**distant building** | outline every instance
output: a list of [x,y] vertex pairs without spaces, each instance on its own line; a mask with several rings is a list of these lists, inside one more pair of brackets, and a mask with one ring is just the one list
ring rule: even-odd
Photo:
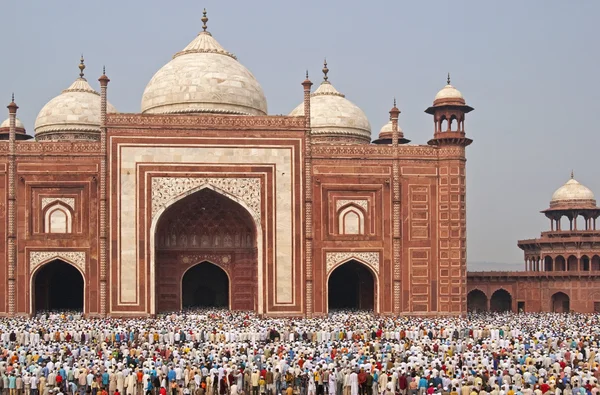
[[525,271],[501,272],[468,272],[468,310],[487,310],[500,311],[505,310],[535,312],[543,311],[564,312],[570,311],[585,312],[600,312],[600,230],[597,230],[596,221],[600,214],[593,192],[575,180],[571,173],[571,179],[554,193],[550,202],[550,207],[542,212],[550,221],[550,230],[543,232],[538,239],[519,240],[518,245],[524,252],[525,262]]

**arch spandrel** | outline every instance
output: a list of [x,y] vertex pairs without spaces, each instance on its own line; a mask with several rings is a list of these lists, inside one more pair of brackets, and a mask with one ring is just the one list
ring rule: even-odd
[[86,269],[86,253],[83,251],[56,251],[49,250],[45,251],[29,251],[29,267],[30,273],[34,273],[38,268],[48,262],[58,259],[62,260],[76,267],[81,273],[85,275]]
[[152,217],[154,221],[169,206],[175,202],[204,188],[209,188],[224,195],[241,204],[247,209],[256,221],[260,224],[261,216],[261,183],[259,178],[221,178],[193,177],[154,177],[152,180]]
[[334,268],[350,260],[354,259],[366,265],[377,275],[379,274],[380,256],[380,252],[326,252],[326,269],[328,276],[334,269]]

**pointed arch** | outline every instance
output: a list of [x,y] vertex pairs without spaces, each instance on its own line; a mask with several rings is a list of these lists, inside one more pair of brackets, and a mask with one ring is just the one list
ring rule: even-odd
[[490,310],[498,312],[513,311],[512,305],[513,301],[512,294],[504,288],[499,288],[494,291],[490,298]]
[[487,311],[488,309],[488,297],[486,293],[478,288],[475,288],[468,292],[467,297],[467,310],[476,312]]
[[579,269],[579,261],[575,255],[570,255],[567,259],[567,271],[578,271]]
[[73,212],[71,207],[60,200],[56,200],[45,207],[43,211],[44,225],[44,233],[72,233],[73,216]]
[[447,132],[449,129],[449,122],[446,116],[444,115],[442,115],[439,121],[440,125],[440,132]]
[[264,296],[264,288],[263,284],[264,272],[263,262],[264,256],[263,247],[262,216],[260,211],[258,212],[249,206],[244,199],[226,191],[210,183],[210,179],[206,179],[206,183],[197,186],[183,191],[166,202],[156,211],[152,218],[150,229],[150,306],[151,315],[156,313],[156,230],[160,219],[167,209],[181,200],[191,195],[206,189],[209,189],[216,193],[237,203],[249,213],[253,220],[256,229],[257,265],[257,307],[256,311],[259,315],[263,313]]
[[[46,268],[54,263],[61,262],[75,269],[79,273],[83,285],[82,288],[82,313],[87,313],[86,295],[87,285],[84,268],[82,268],[80,263],[63,254],[57,253],[48,255],[49,257],[39,262],[35,262],[35,266],[31,264],[34,263],[30,260],[29,289],[29,308],[30,314],[35,314],[37,309],[35,305],[36,291],[35,293],[37,276]],[[81,254],[85,254],[82,251]]]
[[365,215],[362,209],[353,203],[349,203],[338,210],[338,233],[346,235],[365,235]]
[[372,277],[372,284],[374,289],[373,296],[373,312],[378,313],[380,308],[379,304],[380,296],[380,285],[378,271],[374,270],[372,265],[356,257],[352,256],[340,261],[328,268],[327,274],[325,279],[327,296],[325,299],[326,303],[326,311],[329,312],[330,306],[330,282],[332,275],[346,264],[355,263],[364,268]]
[[232,286],[231,275],[227,269],[221,265],[206,259],[195,263],[186,268],[182,274],[180,284],[180,291],[181,295],[180,304],[180,309],[183,310],[185,302],[184,301],[185,298],[184,291],[186,275],[195,269],[203,265],[211,265],[216,268],[217,268],[226,276],[227,280],[227,307],[230,311],[232,307],[232,301],[231,288]]
[[550,311],[554,312],[563,313],[568,313],[570,310],[570,298],[568,294],[564,292],[560,291],[554,293],[551,297],[551,307]]
[[449,122],[449,130],[454,132],[459,131],[459,126],[457,117],[453,114],[454,115],[451,115]]

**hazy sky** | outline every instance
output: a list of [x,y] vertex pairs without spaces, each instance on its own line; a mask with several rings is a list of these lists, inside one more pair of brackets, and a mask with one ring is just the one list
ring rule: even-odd
[[423,145],[433,135],[433,119],[424,112],[445,82],[447,71],[451,72],[452,82],[475,109],[466,119],[466,132],[474,141],[467,152],[468,262],[522,263],[522,253],[515,244],[519,238],[534,238],[550,224],[538,211],[546,208],[553,191],[567,181],[572,168],[578,180],[600,194],[600,179],[597,166],[600,137],[596,115],[600,106],[600,57],[597,21],[600,10],[599,1],[571,2],[554,0],[484,1],[247,1],[135,0],[71,1],[28,0],[4,2],[0,34],[4,38],[0,63],[0,96],[7,104],[14,90],[21,120],[32,134],[35,117],[44,104],[77,78],[80,53],[86,55],[86,75],[94,88],[104,63],[110,78],[109,101],[121,112],[139,112],[143,89],[154,73],[190,42],[201,29],[201,8],[207,7],[210,33],[256,75],[266,94],[270,114],[288,114],[302,99],[301,82],[308,67],[313,82],[320,82],[323,57],[328,57],[330,82],[366,112],[375,136],[388,117],[394,95],[402,112],[399,123],[408,139]]

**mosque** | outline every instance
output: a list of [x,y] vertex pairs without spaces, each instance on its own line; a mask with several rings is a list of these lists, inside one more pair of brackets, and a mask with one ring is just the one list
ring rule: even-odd
[[[0,256],[6,257],[0,275],[0,315],[31,315],[46,309],[80,309],[88,316],[148,316],[202,305],[254,311],[265,316],[322,316],[336,308],[371,309],[381,315],[463,315],[470,309],[539,311],[563,308],[591,311],[597,307],[588,297],[600,272],[599,249],[595,220],[600,213],[590,192],[572,179],[544,213],[555,227],[538,239],[519,242],[525,253],[528,272],[466,273],[465,150],[472,141],[465,131],[465,115],[473,110],[449,78],[425,111],[433,117],[433,133],[426,145],[412,145],[398,125],[400,110],[394,105],[377,138],[371,142],[371,126],[363,111],[333,86],[325,63],[322,82],[314,90],[308,76],[302,83],[302,102],[286,116],[268,115],[266,98],[256,78],[208,32],[205,12],[202,31],[153,76],[143,92],[140,113],[121,113],[109,103],[109,77],[101,75],[98,91],[87,81],[82,57],[79,78],[40,110],[31,138],[18,118],[14,100],[8,105],[9,119],[0,125],[0,234]],[[567,232],[560,227],[563,216],[575,225]],[[577,230],[576,217],[583,216],[586,230]]]

